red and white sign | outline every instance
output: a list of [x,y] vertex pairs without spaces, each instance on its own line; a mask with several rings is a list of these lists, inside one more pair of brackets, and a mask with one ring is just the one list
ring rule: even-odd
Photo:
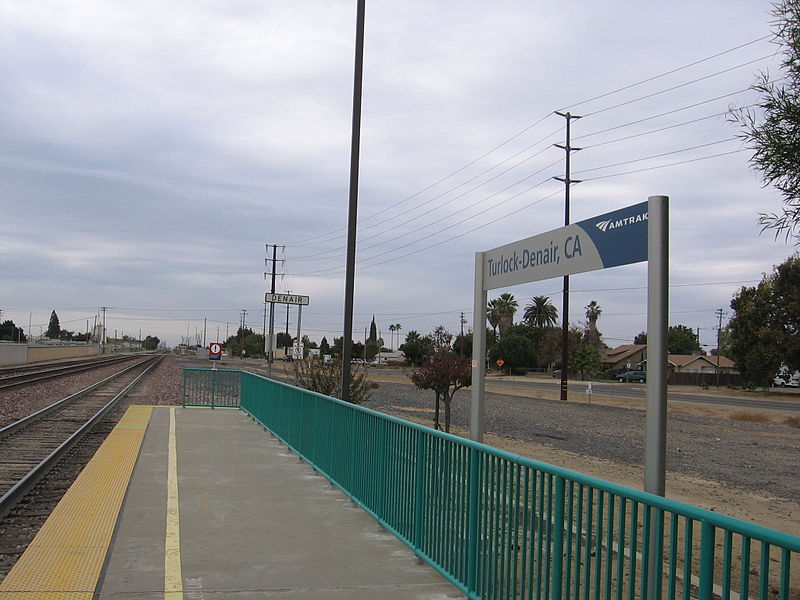
[[212,342],[209,347],[209,360],[221,360],[222,351],[223,349],[222,344],[217,342]]

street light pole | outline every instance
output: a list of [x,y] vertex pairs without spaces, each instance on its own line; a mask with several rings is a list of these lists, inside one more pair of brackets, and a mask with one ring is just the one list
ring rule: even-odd
[[343,401],[349,401],[351,373],[350,364],[352,349],[352,334],[355,268],[356,236],[358,196],[362,87],[364,42],[365,0],[357,0],[356,37],[352,120],[348,223],[344,317],[342,352],[341,396]]

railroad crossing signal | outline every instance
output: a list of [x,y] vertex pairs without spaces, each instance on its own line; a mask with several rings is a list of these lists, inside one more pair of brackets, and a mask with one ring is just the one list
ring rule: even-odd
[[209,360],[221,360],[222,351],[223,349],[221,344],[217,342],[212,342],[209,347]]

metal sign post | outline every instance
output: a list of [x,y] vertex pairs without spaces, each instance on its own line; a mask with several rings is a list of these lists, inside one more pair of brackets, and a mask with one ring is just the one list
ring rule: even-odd
[[[268,377],[272,375],[272,353],[276,347],[274,335],[274,306],[276,303],[281,304],[286,304],[288,309],[288,305],[298,305],[298,314],[297,337],[300,338],[300,323],[302,306],[309,305],[311,297],[297,294],[281,294],[269,292],[265,294],[265,303],[270,304],[270,324],[268,336],[265,340],[265,345],[268,349]],[[288,312],[287,314],[287,332],[288,330]]]

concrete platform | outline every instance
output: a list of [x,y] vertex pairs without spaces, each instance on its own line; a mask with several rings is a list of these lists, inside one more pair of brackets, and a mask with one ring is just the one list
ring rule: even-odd
[[[341,493],[239,410],[154,407],[103,568],[94,590],[75,590],[100,600],[231,599],[416,599],[439,600],[464,596],[429,566],[418,564],[411,551]],[[39,590],[37,598],[79,598],[64,590]],[[16,573],[17,590],[25,589],[23,572]],[[14,592],[0,588],[0,600],[13,596]],[[32,566],[38,578],[46,565]]]

